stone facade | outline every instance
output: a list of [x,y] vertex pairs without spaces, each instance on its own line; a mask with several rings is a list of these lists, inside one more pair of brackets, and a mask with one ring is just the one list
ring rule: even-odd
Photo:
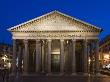
[[[13,42],[13,72],[15,72],[16,68],[16,60],[15,60],[17,57],[16,52],[17,54],[16,50],[18,50],[19,54],[19,64],[18,68],[25,74],[28,74],[29,72],[38,73],[54,74],[55,73],[63,74],[68,73],[75,74],[79,72],[85,73],[88,74],[88,69],[89,71],[88,64],[88,60],[91,49],[94,47],[95,51],[95,62],[94,66],[96,70],[95,71],[97,74],[99,70],[98,57],[99,45],[98,41],[98,37],[102,29],[72,17],[62,13],[58,11],[54,11],[44,15],[31,20],[21,24],[8,29],[12,34]],[[18,47],[19,45],[19,49],[17,49],[17,45]],[[23,62],[23,63],[20,62],[24,61]]]

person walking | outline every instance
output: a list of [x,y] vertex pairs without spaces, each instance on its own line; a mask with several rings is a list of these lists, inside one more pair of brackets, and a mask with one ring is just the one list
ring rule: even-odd
[[9,72],[7,66],[5,66],[5,63],[2,59],[0,65],[0,69],[2,80],[3,82],[7,82],[9,78]]

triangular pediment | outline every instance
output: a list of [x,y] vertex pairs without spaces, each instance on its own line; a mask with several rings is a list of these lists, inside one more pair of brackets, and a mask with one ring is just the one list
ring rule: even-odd
[[100,33],[101,29],[97,27],[82,21],[75,18],[62,13],[58,11],[54,11],[49,13],[48,13],[44,15],[28,21],[21,24],[8,29],[8,30],[13,32],[14,31],[99,31]]

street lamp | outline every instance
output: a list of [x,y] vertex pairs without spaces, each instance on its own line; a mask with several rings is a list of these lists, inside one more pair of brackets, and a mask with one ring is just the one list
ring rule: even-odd
[[90,56],[88,60],[89,66],[91,62]]
[[104,60],[107,61],[108,61],[110,57],[109,54],[104,54]]
[[108,53],[104,53],[103,55],[103,59],[104,63],[103,64],[103,68],[109,68],[110,60],[110,55]]
[[7,67],[7,59],[8,61],[7,55],[5,55],[0,59],[3,60],[4,64],[4,67]]
[[0,59],[3,60],[4,64],[3,62],[4,66],[4,67],[8,67],[10,69],[11,68],[11,64],[10,60],[6,54]]
[[5,63],[7,59],[7,55],[5,55],[1,58],[4,60]]
[[8,66],[9,70],[11,67],[11,63],[9,61]]

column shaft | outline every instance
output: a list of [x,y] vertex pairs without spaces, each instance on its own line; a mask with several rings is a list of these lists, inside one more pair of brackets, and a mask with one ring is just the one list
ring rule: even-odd
[[72,73],[76,73],[76,62],[75,49],[76,41],[74,40],[72,40],[72,53],[73,51],[72,56]]
[[16,47],[17,49],[16,44],[16,40],[13,40],[13,56],[12,67],[12,71],[14,75],[16,72],[16,53],[17,55],[16,50],[17,50]]
[[28,71],[28,59],[29,61],[28,57],[29,53],[28,46],[28,40],[24,40],[24,54],[23,61],[23,65],[24,73],[27,73]]
[[40,40],[36,40],[36,72],[39,72],[40,70]]
[[84,40],[84,73],[88,73],[88,62],[87,49],[87,40]]
[[95,67],[96,71],[94,72],[98,73],[99,71],[99,40],[97,40],[96,43],[96,48],[95,61],[95,66],[96,68]]
[[64,71],[64,40],[60,40],[60,72],[63,73]]
[[45,54],[44,49],[44,40],[42,43],[42,72],[43,74],[45,69],[44,62],[44,52]]
[[48,65],[47,69],[48,73],[51,73],[51,40],[48,40],[48,47],[47,60]]
[[18,49],[18,69],[20,72],[22,67],[20,66],[22,66],[22,62],[21,51],[21,46],[19,46]]

